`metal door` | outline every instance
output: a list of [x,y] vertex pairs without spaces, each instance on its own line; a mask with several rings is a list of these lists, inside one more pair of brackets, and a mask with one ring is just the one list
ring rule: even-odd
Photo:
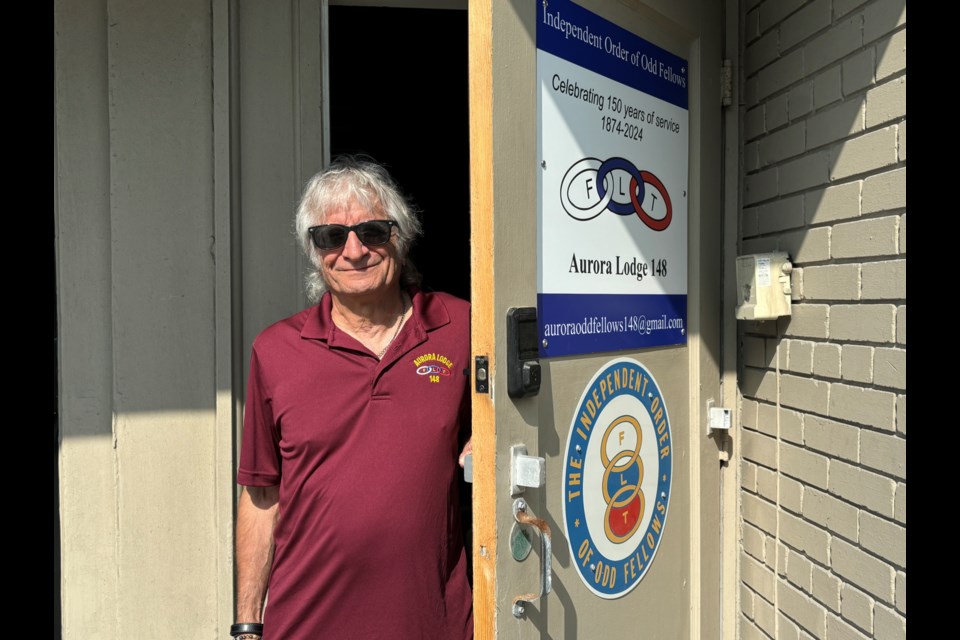
[[[475,627],[478,638],[720,638],[721,618],[720,466],[717,442],[707,427],[707,403],[720,397],[721,122],[720,91],[722,5],[702,0],[636,1],[582,0],[576,8],[560,0],[470,0],[471,189],[474,421],[474,565]],[[550,356],[543,325],[535,327],[538,354],[525,353],[539,365],[540,389],[538,394],[511,398],[508,370],[514,352],[507,335],[510,309],[537,308],[544,250],[538,243],[538,206],[545,224],[551,223],[540,190],[547,173],[570,168],[548,166],[543,140],[558,130],[539,131],[546,116],[538,110],[538,24],[551,12],[552,27],[613,57],[622,54],[578,18],[578,8],[685,62],[684,73],[687,104],[686,184],[669,186],[677,210],[683,200],[686,243],[683,269],[686,273],[683,337],[655,346],[603,346],[596,352]],[[633,388],[632,408],[603,413],[603,401]],[[590,103],[595,99],[583,82],[579,90],[558,87],[562,77],[552,89],[570,99]],[[616,515],[629,522],[625,529],[604,531],[599,522],[613,523]],[[642,438],[655,454],[637,464]],[[604,158],[595,157],[584,165],[594,178]],[[528,475],[526,484],[539,485],[542,463],[543,486],[518,487],[517,473]],[[607,125],[601,118],[611,113],[610,103],[595,115],[597,128]],[[585,535],[578,529],[581,517],[594,523]],[[589,496],[573,496],[581,480]],[[589,464],[594,471],[579,477],[580,466]],[[587,151],[594,142],[589,136],[581,141]],[[657,234],[650,225],[635,232]],[[533,551],[521,561],[528,543]]]

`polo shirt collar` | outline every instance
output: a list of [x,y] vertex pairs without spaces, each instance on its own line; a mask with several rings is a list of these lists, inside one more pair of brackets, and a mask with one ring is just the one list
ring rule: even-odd
[[[450,317],[442,300],[437,296],[423,294],[418,287],[411,286],[406,290],[412,300],[413,314],[411,320],[414,324],[414,332],[418,341],[425,339],[425,333],[443,326],[450,322]],[[332,298],[330,292],[325,292],[320,301],[309,309],[307,318],[301,330],[301,338],[308,339],[316,339],[326,342],[332,346],[338,346],[338,336],[342,341],[342,333],[336,331],[336,327],[332,319]]]

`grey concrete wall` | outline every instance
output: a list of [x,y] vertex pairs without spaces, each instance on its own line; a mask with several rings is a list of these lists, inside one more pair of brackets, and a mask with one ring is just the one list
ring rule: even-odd
[[793,260],[793,316],[775,322],[741,323],[740,364],[741,413],[740,638],[904,638],[906,625],[906,0],[744,0],[741,4],[743,35],[743,199],[740,254],[786,249]]

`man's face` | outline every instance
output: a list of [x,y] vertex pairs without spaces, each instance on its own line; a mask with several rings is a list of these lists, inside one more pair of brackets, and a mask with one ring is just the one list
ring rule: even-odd
[[[385,295],[394,290],[399,280],[400,265],[393,234],[390,242],[379,246],[367,246],[360,241],[355,232],[351,231],[344,246],[336,249],[319,250],[321,273],[332,295],[343,298],[348,297],[358,298]],[[323,223],[351,226],[365,221],[389,218],[379,211],[371,211],[354,201],[345,208],[329,213]]]

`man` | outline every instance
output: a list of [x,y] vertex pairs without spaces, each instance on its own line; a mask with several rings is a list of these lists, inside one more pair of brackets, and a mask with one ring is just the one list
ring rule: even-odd
[[238,483],[244,486],[238,509],[236,552],[238,592],[237,621],[230,633],[241,639],[290,640],[328,638],[434,638],[446,640],[472,637],[472,608],[458,502],[458,450],[469,434],[469,398],[465,373],[469,357],[469,305],[450,295],[419,291],[419,275],[407,256],[411,244],[420,232],[420,223],[385,170],[374,163],[346,159],[309,180],[296,215],[296,232],[314,268],[306,283],[313,306],[264,330],[253,342]]

